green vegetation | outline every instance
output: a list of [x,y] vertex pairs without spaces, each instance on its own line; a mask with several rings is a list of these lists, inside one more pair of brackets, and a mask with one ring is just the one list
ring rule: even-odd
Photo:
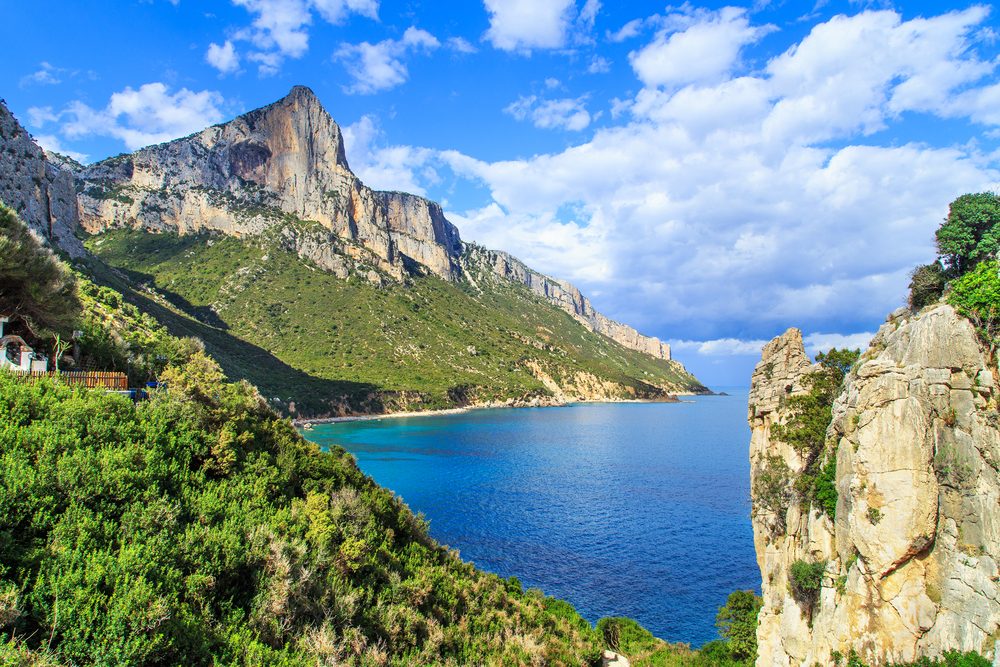
[[[964,653],[952,650],[944,653],[943,658],[932,658],[925,657],[910,663],[901,663],[889,665],[886,667],[989,667],[992,663],[981,655],[972,651]],[[848,655],[844,667],[868,667],[853,650]],[[835,650],[831,655],[836,667],[840,667],[844,660],[844,656]]]
[[597,629],[609,649],[627,656],[634,667],[750,667],[755,663],[757,655],[756,631],[758,614],[764,601],[750,591],[735,591],[729,595],[726,606],[719,608],[716,622],[721,639],[708,643],[696,651],[682,643],[671,644],[658,639],[632,619],[615,617],[601,619],[597,625]]
[[938,260],[931,264],[916,267],[911,273],[909,304],[913,308],[920,308],[939,299],[947,282],[957,280],[980,268],[985,263],[996,261],[1000,238],[1000,196],[993,192],[961,195],[949,205],[949,215],[936,233]]
[[[809,394],[790,397],[786,403],[790,415],[784,424],[776,425],[772,430],[773,436],[791,445],[805,460],[804,470],[794,479],[794,490],[802,505],[817,504],[831,519],[835,517],[837,501],[836,476],[836,452],[834,447],[826,444],[826,433],[832,419],[832,406],[847,373],[860,356],[860,350],[840,350],[833,348],[827,353],[819,353],[816,358],[823,368],[805,377],[805,381],[809,386]],[[763,482],[759,476],[754,497],[774,498],[779,496],[778,478],[769,478]],[[766,500],[764,502],[774,506],[774,501]]]
[[[519,285],[504,281],[477,291],[470,282],[450,283],[434,277],[416,275],[403,284],[384,278],[381,285],[361,279],[357,270],[346,281],[315,267],[282,246],[280,227],[250,241],[210,234],[181,236],[118,230],[88,239],[87,246],[128,280],[93,262],[81,263],[80,270],[101,284],[112,286],[143,311],[152,312],[176,336],[198,336],[230,377],[249,379],[266,395],[295,402],[299,413],[323,414],[345,410],[372,411],[445,407],[481,400],[507,400],[549,394],[540,373],[559,383],[587,374],[615,382],[617,395],[624,398],[654,398],[668,392],[705,389],[678,364],[630,350],[584,328],[570,316]],[[309,223],[288,221],[296,232],[308,231]]]
[[954,282],[947,301],[974,324],[982,339],[988,346],[992,358],[1000,342],[1000,279],[997,262],[991,260],[981,262],[973,269]]
[[44,381],[29,385],[0,374],[0,540],[0,663],[117,664],[315,665],[317,661],[347,665],[472,664],[594,664],[601,647],[600,636],[567,605],[475,569],[429,538],[426,524],[393,495],[362,474],[344,450],[321,452],[273,413],[250,384],[225,384],[220,369],[200,351],[186,363],[163,372],[171,388],[138,405],[99,391],[75,390]]
[[790,567],[788,579],[791,593],[794,599],[808,608],[814,605],[818,599],[827,562],[822,560],[811,564],[801,559],[794,562]]
[[18,218],[14,211],[0,204],[0,299],[0,315],[22,317],[36,335],[43,336],[51,332],[69,333],[81,307],[72,273],[49,251],[45,249]]

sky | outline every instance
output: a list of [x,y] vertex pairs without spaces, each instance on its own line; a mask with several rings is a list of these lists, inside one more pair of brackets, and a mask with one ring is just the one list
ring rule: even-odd
[[494,0],[428,3],[369,0],[208,0],[88,1],[6,2],[0,33],[5,46],[0,91],[8,107],[43,146],[89,162],[188,134],[280,99],[295,85],[308,85],[344,130],[349,164],[372,188],[409,191],[440,202],[464,239],[510,252],[538,271],[573,282],[603,314],[671,343],[675,357],[709,386],[746,386],[763,343],[793,326],[802,330],[810,354],[834,346],[864,347],[888,313],[904,304],[911,268],[934,260],[934,233],[957,195],[1000,188],[1000,28],[993,6],[955,2],[866,3],[835,0],[803,3],[760,0],[745,6],[580,0]]

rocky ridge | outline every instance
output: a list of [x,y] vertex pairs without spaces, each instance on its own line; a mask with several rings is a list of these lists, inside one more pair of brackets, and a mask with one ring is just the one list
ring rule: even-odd
[[489,267],[498,278],[521,283],[567,312],[589,330],[602,334],[628,348],[638,350],[660,359],[671,360],[670,344],[662,343],[656,338],[644,336],[633,328],[610,319],[594,309],[587,298],[574,286],[568,282],[556,279],[534,271],[512,256],[502,251],[490,250],[469,244],[461,260],[467,276],[473,283],[484,278],[482,267]]
[[91,234],[120,227],[183,234],[213,229],[234,236],[252,236],[282,225],[290,217],[319,224],[308,233],[283,230],[289,249],[344,278],[355,269],[371,280],[379,280],[372,267],[398,282],[408,270],[424,270],[452,282],[468,277],[462,268],[476,262],[488,264],[499,278],[520,282],[578,319],[585,326],[629,348],[670,360],[670,347],[596,311],[574,285],[536,273],[506,253],[475,248],[470,258],[456,227],[446,219],[439,204],[408,193],[372,191],[349,170],[341,130],[309,89],[298,85],[280,101],[190,136],[96,163],[77,173],[81,224]]
[[[794,328],[767,344],[753,375],[748,417],[752,432],[750,448],[754,538],[764,600],[758,627],[758,665],[834,665],[833,651],[846,656],[853,649],[869,665],[940,656],[945,650],[978,651],[998,663],[995,642],[1000,633],[1000,512],[1000,415],[997,411],[995,373],[972,325],[945,304],[914,314],[903,308],[891,314],[847,377],[835,404],[827,438],[836,457],[837,508],[833,521],[817,507],[800,504],[793,489],[806,464],[793,448],[771,436],[773,427],[788,420],[787,398],[808,392],[808,376],[820,368],[805,355],[801,333]],[[791,567],[797,561],[826,564],[816,604],[798,603],[790,593]],[[781,494],[790,501],[776,510],[761,498],[758,482],[775,468],[776,456],[789,466]]]

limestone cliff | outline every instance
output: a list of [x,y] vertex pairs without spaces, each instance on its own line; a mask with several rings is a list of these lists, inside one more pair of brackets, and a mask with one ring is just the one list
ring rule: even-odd
[[48,162],[45,153],[33,140],[7,109],[6,104],[0,99],[0,201],[16,210],[22,220],[31,228],[75,257],[86,252],[75,234],[77,223],[77,204],[73,173]]
[[[836,459],[837,504],[834,521],[815,506],[801,503],[794,486],[805,464],[796,451],[772,435],[773,427],[789,419],[788,398],[807,392],[807,376],[817,370],[805,354],[800,331],[793,329],[768,343],[753,375],[748,417],[752,432],[750,450],[753,497],[753,530],[764,600],[758,631],[758,666],[833,664],[831,653],[856,651],[870,665],[938,656],[947,650],[978,651],[993,659],[1000,615],[997,561],[1000,557],[1000,420],[994,383],[995,372],[970,323],[944,304],[914,314],[902,308],[891,315],[847,377],[835,403],[827,440]],[[797,561],[826,564],[816,603],[798,603],[789,592],[791,566]],[[777,456],[789,467],[777,494],[785,503],[766,502],[761,482],[780,468]]]
[[670,346],[653,337],[644,336],[631,327],[612,320],[594,309],[587,298],[574,286],[568,282],[555,279],[534,271],[507,253],[469,245],[461,261],[472,281],[484,279],[481,267],[488,267],[496,276],[526,285],[534,292],[563,309],[590,330],[605,335],[625,347],[641,351],[660,359],[671,360]]
[[[82,227],[92,233],[120,227],[187,233],[210,229],[238,236],[252,236],[283,225],[287,215],[318,222],[328,233],[282,232],[291,249],[327,269],[345,277],[354,263],[370,264],[398,280],[415,264],[448,281],[463,280],[463,245],[457,228],[446,219],[439,204],[407,193],[372,191],[350,172],[340,128],[309,89],[298,85],[280,101],[192,135],[97,163],[77,174]],[[585,326],[629,348],[670,360],[670,347],[610,319],[595,310],[573,285],[534,272],[506,253],[474,250],[477,259],[487,262],[499,277],[520,282],[577,318]]]

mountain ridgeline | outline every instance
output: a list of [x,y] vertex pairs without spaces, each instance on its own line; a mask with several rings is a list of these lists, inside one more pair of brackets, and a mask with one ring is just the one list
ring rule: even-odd
[[438,204],[407,193],[375,191],[363,185],[348,167],[341,130],[309,89],[298,85],[282,100],[184,138],[113,157],[85,167],[65,157],[41,151],[5,108],[0,109],[1,146],[0,197],[34,229],[67,252],[79,272],[124,294],[126,299],[166,324],[173,334],[199,336],[230,377],[248,379],[287,410],[313,416],[478,404],[526,405],[578,399],[665,399],[672,394],[709,391],[670,357],[670,346],[599,314],[573,285],[535,272],[508,254],[465,243]]

